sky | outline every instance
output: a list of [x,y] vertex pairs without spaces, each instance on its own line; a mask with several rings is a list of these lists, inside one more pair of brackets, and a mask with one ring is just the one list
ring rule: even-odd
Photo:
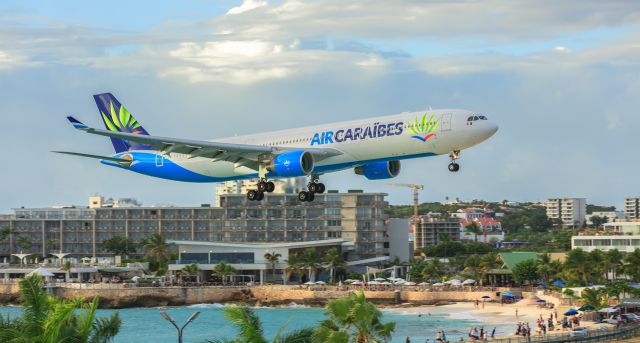
[[490,140],[462,152],[460,173],[447,172],[447,156],[402,161],[402,173],[393,180],[369,181],[349,170],[322,177],[328,189],[357,189],[388,193],[391,204],[409,204],[411,190],[389,186],[388,182],[425,184],[420,201],[444,201],[445,197],[465,199],[540,201],[550,197],[587,197],[588,203],[616,205],[620,209],[624,197],[640,195],[640,161],[637,157],[640,97],[640,1],[547,1],[543,0],[433,1],[397,0],[266,1],[262,0],[115,1],[103,2],[2,0],[0,6],[0,141],[6,157],[0,167],[0,213],[8,213],[11,208],[71,204],[86,205],[88,196],[97,193],[112,198],[133,197],[147,205],[165,203],[188,206],[214,202],[214,184],[192,184],[156,179],[105,166],[92,160],[54,154],[50,150],[67,150],[109,155],[114,151],[108,139],[79,133],[64,118],[72,114],[89,125],[101,125],[92,95],[111,91],[151,134],[196,139],[207,139],[435,108],[462,108],[481,112],[501,127]]

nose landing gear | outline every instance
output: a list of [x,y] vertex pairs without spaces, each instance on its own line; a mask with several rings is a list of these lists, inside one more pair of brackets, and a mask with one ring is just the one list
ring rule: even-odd
[[458,150],[453,150],[449,155],[450,159],[451,157],[451,162],[448,166],[448,170],[451,172],[455,172],[459,171],[460,167],[458,163],[455,162],[460,158],[460,151]]

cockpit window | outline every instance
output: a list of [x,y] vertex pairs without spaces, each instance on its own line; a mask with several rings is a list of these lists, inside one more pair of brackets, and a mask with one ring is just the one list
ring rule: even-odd
[[480,117],[479,115],[480,120],[487,120],[487,118],[485,116],[481,115]]
[[473,121],[474,119],[473,118],[475,117],[471,116],[469,117],[468,117],[467,121]]
[[475,121],[480,119],[479,118],[478,116],[474,116],[473,120]]

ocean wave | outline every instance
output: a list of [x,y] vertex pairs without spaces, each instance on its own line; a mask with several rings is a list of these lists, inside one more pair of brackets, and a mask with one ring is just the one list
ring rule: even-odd
[[189,308],[207,309],[210,308],[223,308],[230,305],[217,303],[210,304],[212,303],[203,303],[199,304],[194,304],[186,307]]

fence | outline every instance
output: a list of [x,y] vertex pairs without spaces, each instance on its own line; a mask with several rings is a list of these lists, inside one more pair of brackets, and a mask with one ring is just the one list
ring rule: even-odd
[[520,337],[506,338],[494,340],[491,342],[506,343],[550,342],[608,342],[616,340],[621,340],[640,336],[640,324],[634,324],[617,328],[609,328],[598,330],[587,331],[583,333],[575,334],[568,332],[560,334],[552,334],[545,336]]

